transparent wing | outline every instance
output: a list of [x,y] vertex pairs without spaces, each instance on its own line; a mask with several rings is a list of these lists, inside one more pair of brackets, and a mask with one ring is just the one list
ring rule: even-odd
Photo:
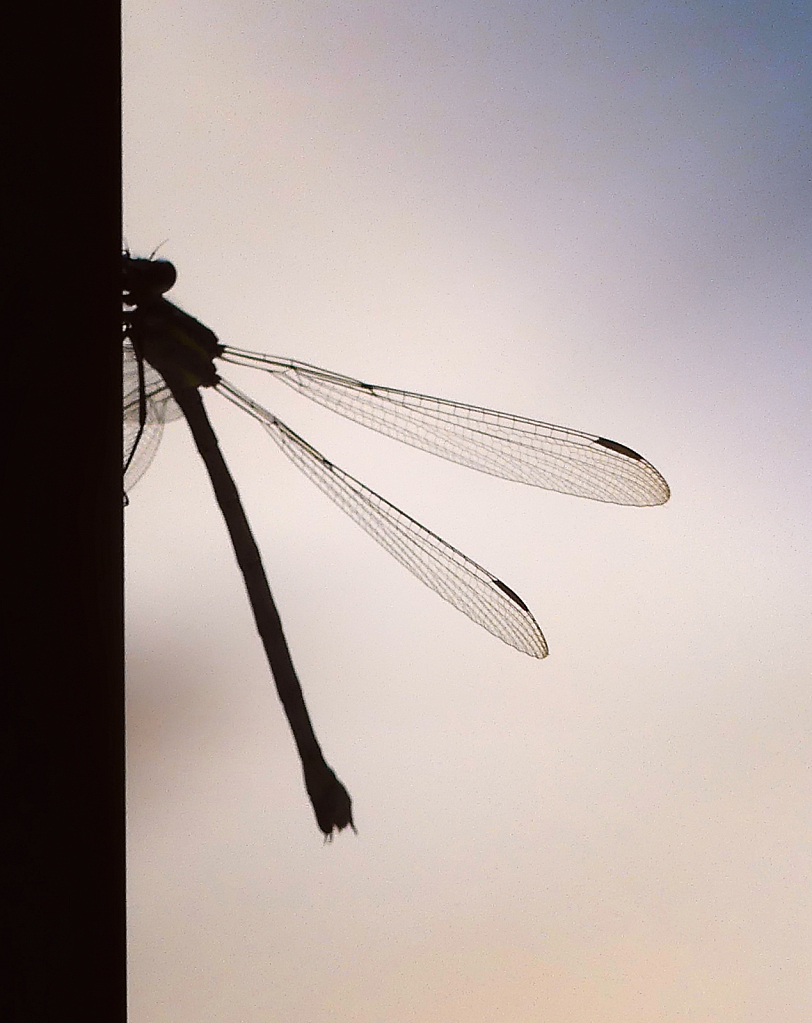
[[231,385],[222,380],[215,388],[227,398],[259,420],[276,443],[298,468],[387,551],[430,588],[477,623],[506,643],[531,656],[542,658],[548,654],[547,644],[535,619],[520,598],[500,580],[328,460],[274,416]]
[[127,494],[149,467],[159,445],[165,421],[177,418],[182,414],[160,375],[148,364],[144,364],[144,377],[146,396],[146,420],[139,440],[140,416],[140,387],[137,360],[131,344],[125,342],[123,348],[123,443],[124,489]]
[[572,495],[625,505],[646,506],[664,504],[670,496],[669,486],[656,468],[630,448],[602,437],[522,417],[406,391],[369,384],[298,361],[277,358],[225,346],[220,357],[231,363],[265,370],[300,393],[350,419],[407,444],[492,475]]

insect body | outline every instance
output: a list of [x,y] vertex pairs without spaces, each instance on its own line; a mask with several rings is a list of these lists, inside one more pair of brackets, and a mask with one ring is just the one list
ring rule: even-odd
[[526,604],[507,584],[330,461],[273,414],[221,377],[214,360],[260,369],[319,404],[391,438],[489,474],[577,496],[626,505],[659,505],[669,499],[669,486],[655,468],[631,448],[602,437],[514,415],[393,388],[373,385],[299,361],[224,346],[210,329],[164,297],[176,280],[175,268],[167,261],[136,259],[124,253],[124,490],[131,488],[153,458],[165,420],[184,414],[205,462],[240,565],[272,672],[302,760],[307,790],[325,836],[352,824],[350,797],[327,764],[315,736],[253,536],[200,397],[200,388],[211,388],[256,419],[287,457],[371,536],[424,583],[498,638],[532,657],[543,658],[549,652],[545,638]]
[[[663,504],[669,497],[669,487],[658,471],[632,448],[595,435],[500,412],[392,388],[373,385],[299,361],[223,346],[209,329],[158,294],[138,301],[149,289],[133,287],[128,297],[137,304],[131,316],[146,322],[148,340],[142,353],[155,372],[144,371],[145,388],[137,387],[136,352],[125,346],[125,375],[128,381],[124,413],[128,429],[130,487],[152,456],[163,421],[178,414],[166,385],[168,375],[182,374],[193,383],[213,388],[261,423],[282,451],[324,492],[418,578],[501,640],[534,657],[547,655],[547,643],[523,601],[507,585],[334,464],[262,406],[220,377],[212,360],[261,369],[308,398],[378,432],[431,453],[496,476],[599,501],[638,506]],[[131,278],[148,275],[151,269],[168,266],[161,261],[125,259]],[[146,458],[133,461],[139,424],[144,423]],[[173,278],[169,271],[161,269],[162,283]],[[173,337],[156,337],[164,326]],[[145,393],[148,410],[140,407]]]

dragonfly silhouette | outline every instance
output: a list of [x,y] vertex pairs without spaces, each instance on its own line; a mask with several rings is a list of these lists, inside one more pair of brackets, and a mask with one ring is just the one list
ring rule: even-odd
[[486,473],[571,495],[624,505],[655,506],[669,500],[669,485],[655,468],[634,450],[606,438],[522,417],[383,386],[372,385],[303,362],[246,351],[221,344],[212,331],[164,297],[176,281],[176,269],[167,260],[137,259],[124,253],[124,472],[126,492],[140,478],[156,452],[164,422],[184,414],[206,465],[241,568],[274,679],[302,761],[307,790],[324,836],[353,825],[350,796],[325,761],[312,727],[257,548],[233,482],[204,409],[198,388],[209,386],[257,420],[293,463],[392,555],[434,591],[501,640],[532,657],[543,658],[549,651],[541,630],[525,603],[508,585],[331,462],[276,417],[220,376],[213,359],[263,370],[310,399],[386,436]]

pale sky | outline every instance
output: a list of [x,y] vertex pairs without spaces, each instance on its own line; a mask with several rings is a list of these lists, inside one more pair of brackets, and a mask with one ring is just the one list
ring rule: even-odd
[[323,846],[212,490],[182,422],[173,423],[127,510],[130,1011],[132,1023],[774,1023],[806,1023],[812,1013],[812,656],[810,652],[812,233],[810,7],[802,3],[696,2],[386,3],[125,2],[125,240],[135,255],[159,250],[180,273],[172,298],[235,346],[303,360],[367,380],[509,411],[607,436],[640,451],[665,474],[674,495],[664,508],[619,508],[497,480],[373,435],[250,371],[222,370],[326,455],[505,580],[535,612],[551,650],[538,662],[502,644],[419,584],[289,464],[257,424],[212,393],[204,396],[251,519],[325,755],[352,794],[358,831]]

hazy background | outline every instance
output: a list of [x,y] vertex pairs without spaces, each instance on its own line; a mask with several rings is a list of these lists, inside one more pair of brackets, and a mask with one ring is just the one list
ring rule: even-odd
[[328,456],[503,578],[534,610],[552,649],[539,663],[499,643],[414,580],[291,466],[257,425],[213,394],[206,401],[247,506],[325,753],[352,793],[359,833],[322,845],[223,524],[184,423],[174,423],[126,512],[127,544],[131,1005],[132,1023],[458,1023],[658,1023],[686,1021],[806,1023],[812,1011],[810,472],[810,116],[812,27],[807,3],[721,2],[382,3],[125,2],[125,238],[136,255],[157,247],[180,271],[173,298],[233,345],[306,360],[368,380],[495,407],[605,435],[642,451],[668,478],[674,497],[663,509],[622,509],[499,481],[397,445],[316,407],[260,374],[223,370]]

